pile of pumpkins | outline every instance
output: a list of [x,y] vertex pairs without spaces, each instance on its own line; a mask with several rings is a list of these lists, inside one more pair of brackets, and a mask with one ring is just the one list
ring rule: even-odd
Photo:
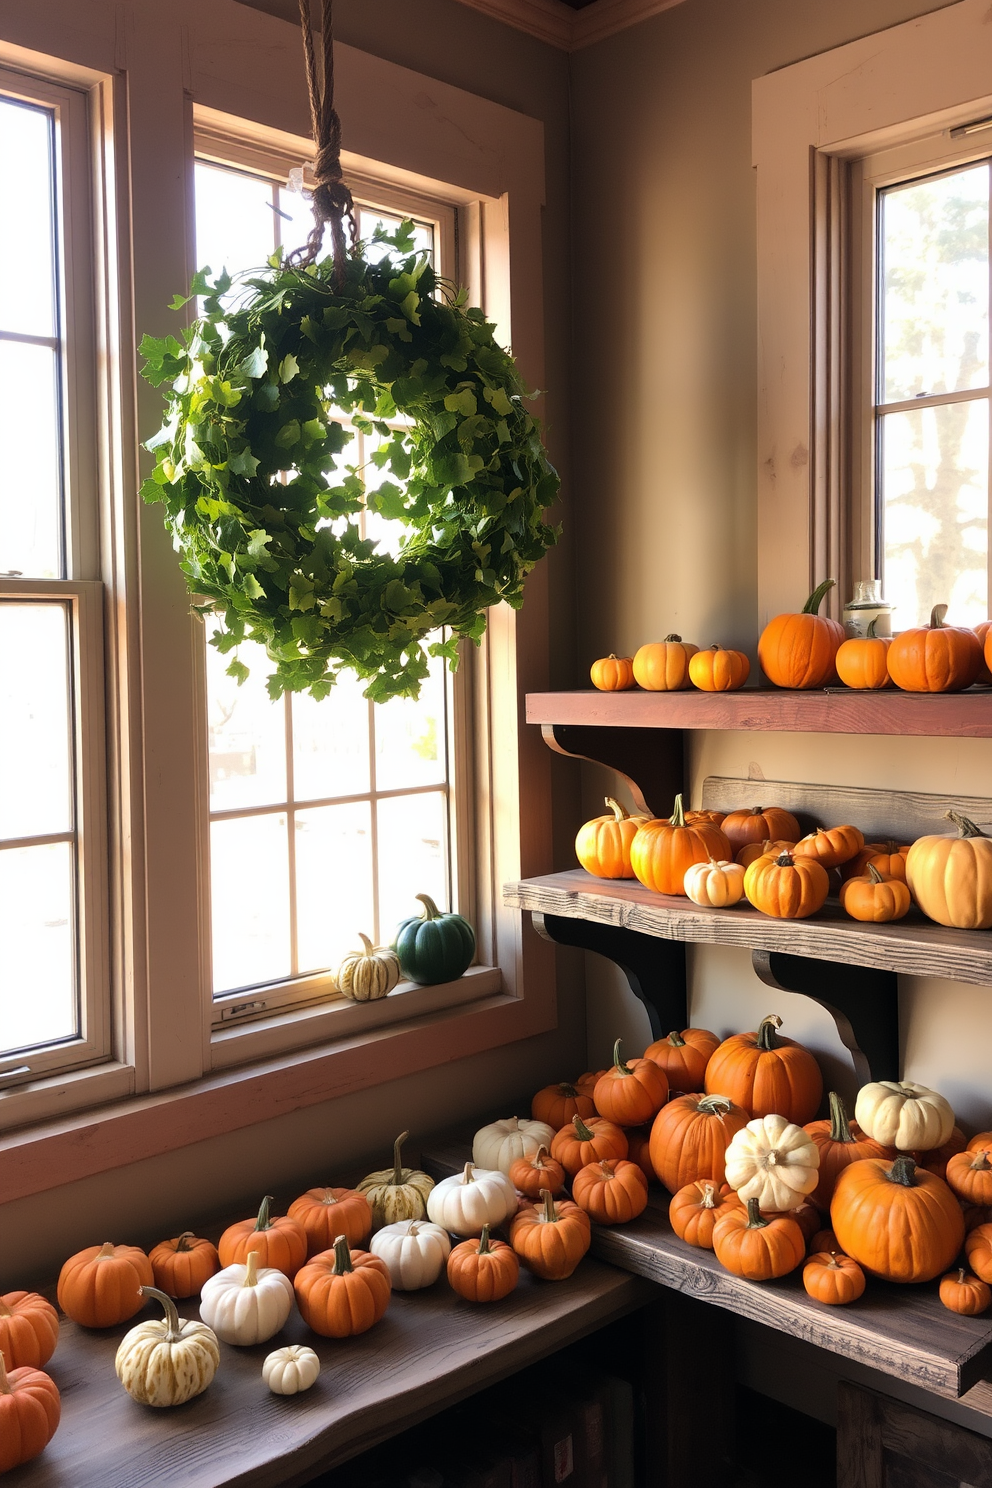
[[655,893],[684,896],[703,907],[727,908],[744,900],[769,917],[796,919],[816,914],[835,888],[843,911],[860,922],[881,923],[902,919],[914,904],[938,924],[965,929],[992,928],[992,839],[963,814],[947,812],[956,832],[923,836],[911,844],[867,842],[859,827],[847,824],[803,834],[795,815],[781,808],[756,806],[724,813],[711,810],[685,811],[679,794],[669,819],[629,815],[618,801],[606,797],[607,812],[580,827],[574,846],[579,863],[593,876],[609,879],[635,878]]
[[[992,622],[985,621],[973,628],[946,625],[947,604],[933,607],[929,626],[912,627],[893,638],[875,636],[873,620],[866,636],[847,639],[841,623],[818,614],[819,606],[835,580],[827,579],[810,596],[801,612],[778,615],[765,626],[758,643],[758,656],[763,673],[776,686],[800,691],[840,684],[859,690],[879,690],[893,687],[912,692],[957,692],[975,683],[992,684]],[[603,691],[622,691],[636,686],[649,691],[678,691],[693,687],[712,692],[739,690],[748,680],[751,665],[745,653],[715,645],[704,651],[673,633],[662,641],[645,644],[631,657],[610,656],[593,661],[590,674],[594,686]]]

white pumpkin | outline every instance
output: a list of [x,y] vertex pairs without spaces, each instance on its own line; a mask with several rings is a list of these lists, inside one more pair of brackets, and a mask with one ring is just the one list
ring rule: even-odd
[[528,1157],[536,1153],[542,1145],[549,1149],[556,1133],[549,1124],[535,1120],[512,1117],[491,1123],[476,1132],[473,1143],[472,1161],[478,1168],[490,1170],[497,1169],[507,1175],[513,1162],[522,1157]]
[[312,1386],[320,1373],[320,1359],[314,1350],[306,1346],[290,1345],[274,1351],[267,1355],[262,1366],[262,1377],[264,1382],[273,1393],[286,1396],[303,1392]]
[[340,965],[335,976],[335,981],[339,991],[348,998],[358,1001],[378,1000],[387,996],[398,983],[401,977],[400,964],[394,951],[387,947],[374,947],[368,936],[358,932],[364,948],[348,953]]
[[160,1302],[165,1310],[165,1319],[144,1321],[133,1328],[123,1338],[115,1358],[116,1373],[127,1392],[139,1403],[155,1407],[168,1407],[182,1404],[203,1392],[212,1381],[221,1360],[217,1337],[206,1323],[180,1319],[174,1301],[156,1288],[141,1286],[141,1293]]
[[245,1264],[235,1263],[207,1279],[201,1291],[200,1315],[226,1344],[249,1346],[267,1341],[283,1327],[291,1312],[294,1300],[293,1284],[282,1272],[272,1268],[258,1268],[258,1252],[250,1251]]
[[477,1169],[471,1162],[466,1164],[463,1172],[438,1182],[428,1196],[427,1207],[429,1220],[460,1237],[479,1237],[485,1225],[495,1229],[515,1212],[517,1207],[517,1192],[506,1175],[498,1170]]
[[415,1291],[432,1285],[445,1268],[451,1248],[448,1232],[436,1223],[414,1220],[387,1225],[372,1237],[369,1249],[385,1263],[390,1274],[392,1289],[400,1291]]
[[818,1181],[819,1151],[806,1131],[778,1114],[752,1120],[734,1135],[726,1152],[726,1180],[745,1204],[751,1199],[757,1199],[760,1210],[767,1212],[793,1210],[816,1186]]
[[691,865],[684,875],[684,891],[690,901],[700,906],[717,907],[728,907],[738,903],[743,898],[745,868],[740,864],[727,860],[711,860]]
[[938,1093],[925,1087],[908,1082],[878,1081],[864,1085],[856,1096],[855,1121],[869,1137],[885,1145],[904,1151],[928,1151],[942,1146],[950,1138],[954,1124],[954,1113],[946,1099]]

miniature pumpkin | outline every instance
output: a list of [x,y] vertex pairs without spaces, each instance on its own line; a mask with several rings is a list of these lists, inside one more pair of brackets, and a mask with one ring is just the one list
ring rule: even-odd
[[828,1305],[846,1305],[860,1298],[865,1291],[866,1281],[863,1270],[856,1261],[844,1254],[836,1251],[832,1253],[813,1253],[803,1266],[803,1284],[807,1294],[815,1300]]
[[947,1160],[945,1181],[956,1195],[967,1203],[975,1205],[992,1205],[992,1167],[986,1150],[981,1149],[974,1152],[965,1151],[952,1156]]
[[986,1282],[967,1272],[965,1268],[960,1267],[941,1278],[939,1289],[939,1297],[944,1306],[950,1310],[965,1316],[976,1316],[986,1311],[992,1301],[992,1291]]
[[9,1370],[28,1368],[39,1369],[49,1360],[55,1351],[59,1334],[59,1320],[57,1311],[48,1300],[38,1293],[19,1290],[0,1296],[0,1351]]
[[289,1396],[304,1392],[314,1384],[320,1373],[320,1359],[314,1350],[306,1346],[288,1345],[267,1355],[262,1366],[262,1380],[275,1395]]
[[611,653],[608,657],[595,660],[590,669],[591,682],[597,689],[606,691],[627,690],[635,685],[633,666],[633,658],[624,657],[620,658]]
[[584,1166],[575,1176],[572,1185],[572,1199],[596,1222],[606,1225],[627,1223],[646,1209],[648,1198],[648,1182],[640,1166],[628,1160],[601,1161]]
[[745,869],[753,862],[761,857],[779,858],[783,853],[791,855],[796,842],[783,839],[769,840],[759,843],[751,843],[740,849],[735,856],[736,862]]
[[968,1142],[961,1128],[955,1124],[947,1141],[938,1148],[924,1151],[920,1150],[909,1152],[918,1164],[946,1181],[947,1166],[950,1158],[968,1149]]
[[508,1175],[515,1188],[529,1198],[536,1199],[544,1188],[555,1196],[565,1187],[565,1170],[562,1164],[550,1156],[548,1149],[542,1145],[535,1154],[519,1158],[512,1164]]
[[54,1435],[60,1421],[61,1407],[59,1391],[49,1376],[41,1371],[30,1367],[20,1367],[8,1372],[0,1353],[0,1475],[32,1460],[42,1452]]
[[859,921],[871,923],[885,923],[904,918],[911,906],[911,897],[906,883],[882,875],[873,864],[869,864],[865,875],[847,879],[841,885],[839,896],[841,906],[849,916]]
[[909,844],[901,845],[891,841],[884,843],[867,843],[854,857],[841,867],[841,875],[844,880],[865,875],[869,865],[874,866],[882,876],[906,882],[906,858],[909,851]]
[[744,887],[744,868],[733,862],[710,859],[706,862],[694,864],[684,874],[684,892],[691,902],[704,907],[728,908],[743,899]]
[[840,679],[846,686],[860,690],[879,690],[893,687],[893,681],[888,669],[887,658],[892,639],[875,635],[876,620],[871,620],[866,637],[851,637],[841,644],[835,658],[835,668]]
[[802,1231],[808,1250],[812,1249],[809,1243],[814,1235],[819,1232],[822,1222],[822,1218],[819,1210],[812,1200],[810,1196],[806,1196],[799,1204],[785,1211],[798,1223]]
[[345,1234],[351,1246],[359,1248],[365,1245],[371,1233],[373,1220],[371,1206],[365,1194],[345,1187],[309,1189],[289,1206],[288,1215],[302,1225],[307,1237],[307,1259],[332,1247],[338,1235]]
[[627,1128],[625,1132],[628,1143],[628,1159],[639,1166],[649,1184],[655,1181],[656,1177],[650,1157],[650,1127]]
[[121,1341],[115,1359],[115,1370],[127,1393],[140,1404],[164,1408],[180,1405],[204,1392],[213,1380],[220,1362],[220,1351],[216,1335],[205,1322],[180,1320],[174,1300],[156,1287],[141,1287],[142,1298],[150,1297],[162,1304],[165,1319],[146,1320],[133,1327]]
[[748,1113],[725,1095],[688,1093],[669,1101],[655,1117],[650,1140],[650,1157],[657,1177],[672,1195],[691,1181],[708,1180],[721,1184],[725,1181],[725,1154],[733,1135],[747,1124]]
[[198,1294],[205,1281],[221,1267],[217,1249],[209,1240],[198,1238],[188,1231],[176,1237],[162,1242],[153,1248],[149,1255],[156,1287],[174,1298],[185,1299]]
[[423,904],[423,914],[403,920],[396,933],[395,948],[403,974],[410,980],[421,985],[433,985],[459,979],[474,960],[476,949],[475,932],[467,920],[455,913],[442,913],[427,894],[416,894],[416,898]]
[[713,1231],[718,1220],[731,1209],[741,1207],[741,1200],[728,1184],[719,1185],[707,1180],[700,1180],[685,1185],[674,1194],[669,1207],[669,1217],[674,1233],[688,1244],[698,1248],[713,1250]]
[[201,1294],[200,1316],[225,1343],[238,1346],[251,1346],[266,1341],[283,1328],[292,1310],[294,1294],[292,1282],[283,1271],[273,1267],[261,1267],[257,1251],[248,1251],[244,1264],[236,1261],[205,1281]]
[[906,859],[906,881],[914,899],[928,917],[943,925],[966,929],[987,929],[992,927],[992,839],[969,819],[949,811],[945,815],[958,826],[958,835],[931,835],[922,837],[912,844]]
[[611,813],[591,819],[580,828],[575,840],[575,853],[580,864],[589,874],[606,879],[634,878],[630,855],[630,848],[638,829],[652,819],[644,816],[630,816],[619,802],[607,796],[605,802]]
[[701,1090],[708,1060],[720,1043],[718,1036],[706,1029],[688,1028],[681,1031],[673,1030],[664,1038],[653,1043],[645,1050],[644,1057],[657,1063],[666,1075],[671,1093],[686,1093]]
[[753,906],[771,917],[787,919],[805,918],[817,912],[825,903],[829,888],[829,879],[826,870],[812,857],[796,857],[790,852],[783,852],[777,857],[761,856],[749,864],[745,871],[744,888],[746,897]]
[[486,1225],[493,1229],[504,1223],[517,1209],[517,1194],[506,1174],[499,1170],[477,1169],[472,1162],[467,1162],[462,1172],[442,1180],[432,1189],[427,1202],[427,1212],[430,1220],[458,1236],[479,1236]]
[[983,1150],[992,1154],[992,1132],[980,1132],[966,1142],[966,1150],[971,1152]]
[[809,1241],[808,1248],[809,1254],[828,1253],[826,1254],[842,1253],[834,1233],[832,1229],[823,1229],[816,1232]]
[[744,808],[731,812],[725,817],[721,827],[735,854],[746,846],[771,840],[797,841],[801,835],[800,824],[793,814],[781,808],[756,806],[752,808]]
[[982,647],[973,631],[967,628],[944,625],[948,605],[943,604],[932,607],[930,626],[910,628],[894,637],[887,653],[888,670],[897,687],[907,691],[939,693],[961,690],[971,685],[977,678],[983,659]]
[[713,1247],[716,1257],[727,1270],[738,1276],[754,1281],[773,1279],[791,1273],[805,1257],[805,1242],[799,1225],[787,1215],[762,1216],[756,1199],[750,1199],[746,1208],[729,1209],[714,1226]]
[[725,649],[716,644],[708,649],[695,652],[689,659],[688,672],[691,683],[702,691],[721,692],[741,689],[748,679],[750,671],[749,659],[744,652]]
[[381,1258],[362,1250],[351,1250],[346,1237],[342,1235],[336,1239],[333,1251],[325,1252],[308,1262],[297,1275],[295,1285],[297,1305],[306,1325],[323,1337],[344,1338],[364,1333],[382,1318],[390,1304],[391,1280],[389,1270]]
[[752,1121],[734,1135],[727,1149],[725,1161],[726,1180],[745,1202],[755,1197],[763,1211],[786,1212],[794,1208],[816,1187],[819,1157],[817,1148],[803,1128],[778,1115],[772,1114]]
[[707,824],[688,826],[685,821],[681,795],[676,795],[672,818],[652,820],[640,827],[631,845],[630,860],[634,875],[645,886],[657,892],[683,896],[686,870],[695,863],[706,862],[711,858],[721,861],[731,858],[729,844],[721,829]]
[[640,687],[652,691],[684,690],[690,686],[689,671],[689,662],[698,649],[694,644],[683,642],[679,635],[671,632],[662,642],[643,645],[635,653],[632,664],[635,679]]
[[590,1218],[578,1204],[565,1200],[555,1201],[547,1190],[543,1192],[541,1204],[528,1207],[517,1214],[510,1225],[509,1238],[514,1252],[534,1274],[545,1280],[563,1280],[572,1274],[589,1247],[591,1239]]
[[965,1231],[961,1209],[945,1182],[917,1167],[909,1156],[900,1156],[892,1161],[866,1159],[847,1166],[838,1177],[830,1210],[831,1223],[842,1250],[872,1274],[894,1282],[907,1283],[929,1281],[947,1269],[959,1252]]
[[623,1131],[616,1123],[601,1117],[589,1118],[588,1122],[577,1116],[555,1135],[551,1147],[551,1156],[560,1163],[571,1177],[590,1162],[601,1159],[618,1159],[627,1157],[628,1143]]
[[217,1247],[222,1267],[228,1267],[237,1262],[244,1263],[250,1251],[258,1253],[260,1267],[281,1270],[291,1281],[307,1258],[307,1235],[302,1223],[288,1215],[275,1218],[271,1217],[272,1196],[268,1195],[262,1199],[256,1218],[238,1222],[224,1231]]
[[393,1291],[415,1291],[432,1285],[444,1270],[451,1250],[451,1242],[445,1229],[431,1222],[415,1220],[385,1226],[372,1237],[371,1253],[381,1259],[388,1269]]
[[839,1173],[853,1162],[872,1157],[881,1158],[892,1157],[893,1151],[863,1133],[858,1124],[849,1122],[843,1100],[837,1092],[829,1092],[830,1119],[808,1122],[804,1128],[819,1151],[818,1184],[811,1194],[812,1201],[827,1212]]
[[357,1191],[366,1196],[372,1210],[374,1229],[406,1219],[426,1218],[427,1211],[427,1199],[434,1186],[434,1181],[424,1172],[403,1167],[401,1161],[401,1148],[410,1133],[405,1131],[396,1138],[393,1146],[394,1164],[392,1169],[378,1170],[366,1176],[357,1186]]
[[144,1305],[139,1289],[143,1285],[152,1285],[154,1278],[151,1264],[146,1254],[136,1247],[107,1244],[90,1247],[71,1257],[62,1267],[57,1288],[58,1305],[75,1322],[87,1327],[102,1328],[115,1326],[133,1317]]
[[459,1295],[470,1302],[485,1303],[501,1300],[516,1288],[519,1280],[520,1263],[512,1247],[502,1241],[490,1239],[489,1226],[485,1225],[479,1239],[468,1239],[453,1249],[447,1262],[447,1277],[452,1289]]
[[701,809],[686,810],[684,813],[686,824],[691,826],[702,825],[708,825],[720,827],[726,814],[717,810],[699,808]]
[[545,1122],[511,1117],[491,1123],[477,1131],[473,1140],[472,1161],[478,1169],[488,1170],[496,1169],[508,1175],[514,1160],[536,1153],[540,1147],[549,1147],[555,1136],[555,1128]]
[[851,860],[863,849],[865,841],[863,833],[853,825],[844,825],[833,828],[822,829],[806,835],[798,840],[793,851],[793,856],[798,859],[808,857],[815,859],[825,869],[837,867]]
[[992,684],[992,672],[989,668],[985,652],[989,630],[992,629],[992,621],[986,620],[972,627],[983,653],[981,666],[975,680],[977,684],[987,685]]
[[534,1096],[531,1105],[531,1115],[534,1120],[547,1123],[557,1132],[577,1114],[585,1118],[597,1114],[591,1091],[587,1094],[580,1091],[576,1085],[569,1082],[560,1082],[545,1087]]
[[785,614],[774,617],[765,627],[758,642],[758,655],[761,667],[771,682],[780,687],[805,690],[821,687],[834,676],[836,653],[845,639],[844,627],[835,620],[819,616],[817,612],[824,597],[835,581],[829,578],[815,589],[799,614]]
[[967,1232],[964,1244],[965,1251],[968,1261],[976,1275],[984,1282],[992,1283],[992,1223],[986,1223],[977,1226]]
[[777,1014],[762,1019],[757,1032],[733,1035],[718,1047],[707,1066],[705,1084],[708,1093],[722,1093],[756,1118],[777,1114],[800,1126],[815,1117],[822,1095],[822,1076],[814,1056],[800,1044],[778,1034],[782,1021]]
[[574,1083],[580,1094],[587,1095],[592,1098],[595,1086],[599,1079],[606,1071],[602,1069],[595,1071],[587,1071],[577,1077]]
[[338,990],[345,996],[356,1001],[373,1001],[386,997],[401,980],[401,968],[396,953],[388,947],[375,947],[365,933],[359,932],[362,949],[348,953],[340,964],[334,978]]
[[622,1126],[639,1126],[652,1119],[668,1098],[669,1088],[666,1074],[653,1060],[643,1057],[629,1061],[623,1061],[620,1054],[621,1040],[617,1039],[614,1048],[614,1065],[604,1073],[595,1086],[594,1101],[597,1109],[604,1118]]
[[[983,649],[983,655],[984,669],[992,678],[992,643],[989,642],[987,629],[983,639],[979,638]],[[981,681],[985,680],[980,672],[975,681]],[[989,626],[991,622],[981,622],[982,625]],[[976,637],[978,633],[978,627],[976,627]]]
[[903,1152],[932,1150],[941,1146],[949,1139],[954,1125],[954,1112],[944,1097],[926,1087],[907,1082],[878,1081],[865,1084],[858,1093],[855,1110],[855,1119],[865,1133],[885,1146],[894,1147]]

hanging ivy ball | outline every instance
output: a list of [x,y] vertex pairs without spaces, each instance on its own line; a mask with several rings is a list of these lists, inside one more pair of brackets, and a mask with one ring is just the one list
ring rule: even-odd
[[[228,275],[196,274],[189,297],[202,296],[202,315],[182,338],[143,338],[144,377],[166,390],[166,423],[147,445],[157,465],[141,490],[146,500],[161,502],[192,593],[223,620],[211,643],[230,653],[245,639],[263,644],[275,667],[267,682],[271,696],[303,689],[323,698],[343,667],[368,680],[367,697],[417,696],[432,655],[456,664],[459,638],[481,639],[489,607],[502,601],[520,607],[524,578],[557,538],[543,518],[560,485],[542,446],[538,423],[524,407],[525,390],[511,356],[497,344],[481,310],[469,308],[413,249],[412,224],[406,222],[394,233],[376,232],[373,250],[349,256],[339,277],[330,258],[300,269],[274,255],[266,270],[234,283]],[[363,507],[403,526],[398,551],[390,556],[360,534]],[[366,434],[367,458],[381,477],[367,488],[353,430]],[[242,681],[248,670],[235,654],[228,671]]]

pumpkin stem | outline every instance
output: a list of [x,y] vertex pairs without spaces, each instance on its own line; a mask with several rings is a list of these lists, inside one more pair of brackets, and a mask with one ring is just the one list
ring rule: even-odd
[[667,1037],[667,1042],[674,1048],[686,1047],[686,1042],[678,1030],[672,1030]]
[[934,629],[945,628],[944,624],[948,608],[948,604],[938,604],[932,608],[929,628]]
[[958,1285],[963,1285],[965,1280],[966,1273],[964,1268],[958,1268],[958,1275],[957,1279]]
[[783,851],[775,860],[776,866],[791,867],[795,867],[795,858],[789,851]]
[[892,1163],[889,1173],[889,1180],[902,1186],[909,1187],[916,1186],[915,1178],[916,1164],[912,1157],[901,1153]]
[[474,1164],[470,1161],[465,1164],[462,1180],[463,1184],[469,1184],[474,1182]]
[[105,1242],[101,1248],[98,1254],[94,1259],[98,1260],[103,1259],[112,1258],[115,1253],[115,1247],[113,1242]]
[[275,1201],[274,1196],[268,1195],[263,1198],[259,1208],[255,1228],[256,1232],[264,1231],[271,1227],[270,1212],[270,1207]]
[[491,1253],[489,1224],[487,1222],[483,1227],[479,1243],[477,1254],[482,1255]]
[[165,1341],[170,1344],[178,1341],[181,1337],[183,1325],[179,1317],[177,1308],[173,1299],[157,1288],[143,1285],[139,1287],[140,1294],[146,1298],[153,1298],[161,1304],[165,1313],[166,1330]]
[[885,881],[882,874],[878,871],[874,864],[869,863],[867,866],[867,875],[872,884],[879,884]]
[[331,1188],[325,1188],[320,1201],[323,1205],[330,1206],[339,1202]]
[[841,1269],[840,1261],[836,1252],[830,1252],[828,1264],[830,1268],[837,1269]]
[[625,1061],[622,1060],[620,1053],[622,1040],[618,1038],[615,1043],[614,1050],[614,1066],[618,1073],[625,1075],[630,1075],[632,1074]]
[[669,820],[672,825],[680,828],[685,826],[685,820],[682,794],[680,793],[675,796],[673,814]]
[[988,1171],[990,1167],[986,1151],[983,1148],[976,1153],[971,1165],[972,1171]]
[[758,816],[764,813],[764,806],[757,806],[750,808],[749,814],[752,816]]
[[711,1209],[716,1207],[715,1191],[715,1184],[706,1182],[703,1186],[703,1194],[700,1206],[707,1209]]
[[589,1142],[594,1140],[594,1133],[586,1126],[581,1117],[576,1114],[573,1118],[573,1126],[579,1140],[583,1142]]
[[543,1201],[543,1222],[548,1223],[557,1223],[558,1219],[552,1194],[549,1189],[540,1189],[540,1196]]
[[778,1015],[769,1015],[761,1021],[756,1038],[756,1045],[759,1050],[766,1051],[771,1051],[780,1047],[781,1043],[775,1031],[782,1026],[782,1018]]
[[801,613],[816,615],[824,597],[835,584],[835,580],[830,578],[823,581],[810,595],[803,608]]
[[876,633],[876,629],[878,617],[876,615],[869,624],[867,628],[867,638],[873,639],[877,638]]
[[605,805],[613,811],[615,822],[619,824],[628,819],[628,814],[622,804],[610,797],[605,797]]
[[333,1269],[333,1274],[340,1275],[352,1272],[353,1268],[348,1237],[342,1234],[337,1237],[334,1243],[334,1253],[335,1257]]
[[393,1145],[394,1167],[392,1186],[400,1186],[403,1182],[403,1173],[401,1157],[402,1145],[409,1135],[409,1131],[404,1131],[395,1140]]
[[542,1144],[538,1149],[531,1162],[531,1166],[536,1169],[542,1168],[546,1166],[545,1160],[550,1155],[547,1147]]
[[751,1229],[767,1227],[769,1221],[761,1215],[759,1207],[759,1202],[757,1198],[750,1198],[747,1202],[748,1221],[747,1228]]
[[723,1115],[729,1113],[734,1103],[730,1098],[720,1094],[711,1094],[703,1097],[698,1103],[697,1110],[709,1115]]
[[177,1239],[175,1243],[176,1254],[188,1252],[193,1248],[187,1242],[195,1237],[191,1231],[185,1231]]
[[243,1286],[250,1287],[256,1287],[258,1280],[258,1267],[259,1255],[257,1251],[253,1250],[248,1252],[245,1260],[246,1272]]
[[12,1309],[7,1306],[2,1297],[0,1297],[0,1317],[9,1317],[13,1315]]
[[0,1396],[5,1396],[13,1393],[12,1389],[9,1383],[2,1350],[0,1350]]
[[849,1119],[841,1096],[832,1090],[829,1094],[830,1124],[830,1140],[835,1143],[851,1144],[855,1140],[850,1130]]
[[424,907],[423,920],[427,922],[441,918],[441,913],[432,899],[427,894],[418,894],[414,897],[421,902]]
[[981,837],[987,835],[971,820],[949,809],[945,814],[945,818],[954,822],[958,829],[960,838]]
[[359,938],[363,944],[363,950],[362,954],[366,957],[371,957],[374,952],[373,942],[362,932],[358,932]]
[[675,633],[671,633],[664,637],[664,643],[682,643],[682,638],[680,634]]
[[615,1164],[605,1159],[601,1159],[600,1164],[600,1169],[602,1174],[605,1179],[613,1179],[615,1176]]
[[573,1084],[569,1082],[560,1082],[557,1087],[558,1092],[561,1097],[568,1099],[575,1099],[580,1093],[577,1087]]

